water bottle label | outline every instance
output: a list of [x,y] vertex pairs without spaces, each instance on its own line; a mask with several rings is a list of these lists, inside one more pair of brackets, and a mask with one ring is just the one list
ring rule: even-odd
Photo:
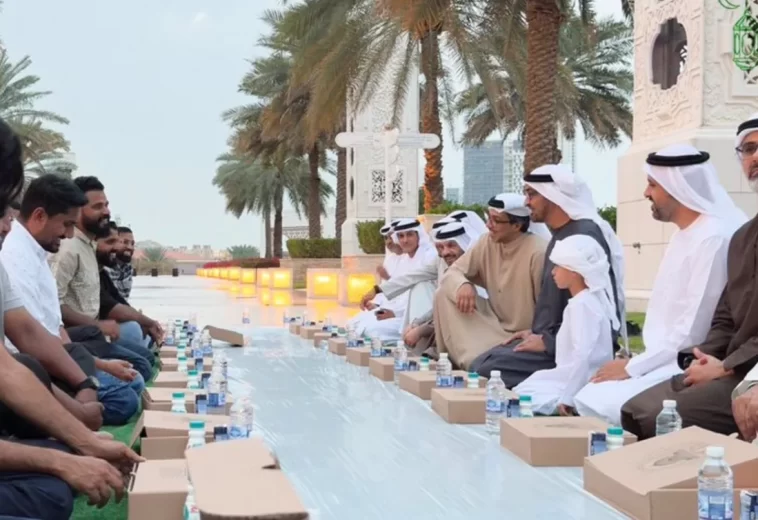
[[492,399],[487,399],[486,404],[486,413],[496,413],[500,414],[504,412],[505,408],[505,404],[502,400]]
[[245,438],[249,437],[248,432],[244,426],[240,425],[232,425],[229,430],[229,438],[232,440]]
[[207,414],[207,404],[203,403],[203,404],[196,405],[196,413],[199,414],[203,415]]
[[702,490],[698,492],[699,520],[733,520],[733,497],[731,491],[716,491]]
[[453,380],[452,376],[437,376],[437,386],[441,388],[445,388],[452,387],[453,385]]
[[244,324],[250,324],[250,318],[248,317],[243,317],[242,322]]
[[397,371],[406,371],[407,369],[407,362],[400,360],[395,360],[394,363],[394,370]]
[[349,339],[347,343],[347,347],[350,348],[356,348],[357,346],[357,340],[353,339]]
[[208,407],[212,407],[211,408],[220,406],[219,403],[219,394],[217,393],[209,393],[208,396]]
[[519,404],[515,404],[513,405],[509,405],[507,408],[507,417],[510,418],[520,418],[520,406]]
[[216,406],[220,407],[224,407],[226,403],[225,392],[219,392],[217,399],[218,405]]

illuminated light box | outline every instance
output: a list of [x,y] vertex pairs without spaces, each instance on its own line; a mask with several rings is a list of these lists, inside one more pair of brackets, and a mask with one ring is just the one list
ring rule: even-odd
[[220,268],[213,268],[211,274],[212,277],[217,279],[220,278]]
[[235,284],[231,284],[227,287],[227,291],[228,291],[234,295],[240,293],[241,289],[239,285]]
[[272,291],[267,288],[260,287],[258,290],[258,299],[262,305],[267,306],[271,305],[272,297]]
[[255,284],[256,280],[256,269],[251,268],[247,269],[241,269],[240,282],[243,284]]
[[341,305],[352,305],[360,303],[362,297],[374,287],[377,283],[376,277],[373,273],[353,271],[345,271],[343,270],[340,275],[339,292],[339,298],[338,300]]
[[307,298],[312,299],[336,299],[339,294],[339,276],[341,269],[308,268],[306,278]]
[[230,279],[229,278],[229,269],[227,268],[221,268],[220,271],[220,278],[226,280]]
[[292,292],[289,290],[272,290],[272,305],[277,307],[288,306],[292,306],[293,304]]
[[291,290],[293,286],[293,276],[292,269],[280,268],[276,268],[274,269],[269,269],[271,278],[268,287],[272,289],[276,289],[280,290],[284,289]]
[[234,281],[238,281],[240,280],[241,272],[241,268],[237,267],[232,267],[228,269],[229,275],[228,279]]
[[269,288],[271,279],[271,269],[257,269],[257,286],[261,288]]
[[240,298],[255,298],[257,295],[257,287],[253,285],[241,285],[239,295]]

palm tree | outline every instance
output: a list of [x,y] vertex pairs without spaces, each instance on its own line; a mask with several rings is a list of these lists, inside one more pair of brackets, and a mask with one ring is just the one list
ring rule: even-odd
[[151,247],[144,250],[145,259],[149,262],[154,263],[159,263],[163,262],[166,258],[166,249],[161,247]]
[[245,245],[238,245],[227,248],[227,252],[228,252],[232,259],[255,258],[260,257],[260,251],[258,247],[251,245],[247,244]]
[[[597,145],[613,147],[620,143],[622,134],[630,137],[632,132],[632,110],[630,101],[633,90],[633,74],[631,68],[633,41],[631,28],[623,21],[604,19],[587,28],[577,16],[573,16],[561,29],[560,33],[556,96],[556,115],[554,124],[566,138],[574,140],[577,120],[581,125],[586,138]],[[461,141],[465,144],[480,145],[497,130],[504,139],[513,132],[524,133],[526,117],[526,49],[512,49],[508,60],[497,56],[496,49],[503,48],[506,33],[502,30],[489,36],[483,43],[492,51],[494,63],[493,68],[496,88],[492,96],[480,82],[459,94],[456,111],[466,116],[467,128]]]
[[39,77],[26,74],[26,70],[32,65],[31,59],[27,56],[23,58],[17,63],[12,63],[6,51],[3,48],[0,52],[0,117],[7,122],[21,140],[25,164],[33,164],[44,171],[45,161],[52,159],[62,159],[61,152],[69,150],[69,144],[61,133],[48,127],[50,123],[65,125],[70,121],[50,111],[39,110],[34,108],[36,102],[48,96],[52,92],[32,90],[39,81]]

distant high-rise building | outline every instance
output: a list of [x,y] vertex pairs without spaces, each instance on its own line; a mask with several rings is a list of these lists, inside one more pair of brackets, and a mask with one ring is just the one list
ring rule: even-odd
[[[521,193],[523,189],[524,163],[525,154],[524,145],[521,139],[517,137],[509,137],[505,143],[505,174],[504,191],[514,193]],[[562,154],[561,163],[572,170],[572,172],[576,172],[576,144],[574,140],[569,140],[559,133],[558,138],[558,147]]]
[[484,204],[494,195],[503,192],[505,167],[504,147],[502,141],[488,141],[479,146],[464,146],[464,171],[463,204]]
[[445,193],[445,200],[457,204],[461,202],[461,188],[446,188]]

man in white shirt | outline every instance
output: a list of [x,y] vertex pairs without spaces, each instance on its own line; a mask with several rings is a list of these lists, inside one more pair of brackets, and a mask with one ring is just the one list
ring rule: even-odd
[[[86,196],[71,182],[54,175],[46,175],[31,182],[23,200],[19,217],[5,241],[0,257],[9,275],[13,289],[31,315],[59,345],[65,344],[71,347],[72,343],[62,326],[61,312],[55,280],[47,262],[47,253],[56,253],[62,239],[71,234],[79,210],[86,202]],[[137,411],[144,382],[141,375],[132,369],[127,361],[94,359],[98,381],[97,396],[104,407],[103,420],[105,424],[113,425],[124,424]],[[86,349],[86,345],[73,344],[80,348]]]

